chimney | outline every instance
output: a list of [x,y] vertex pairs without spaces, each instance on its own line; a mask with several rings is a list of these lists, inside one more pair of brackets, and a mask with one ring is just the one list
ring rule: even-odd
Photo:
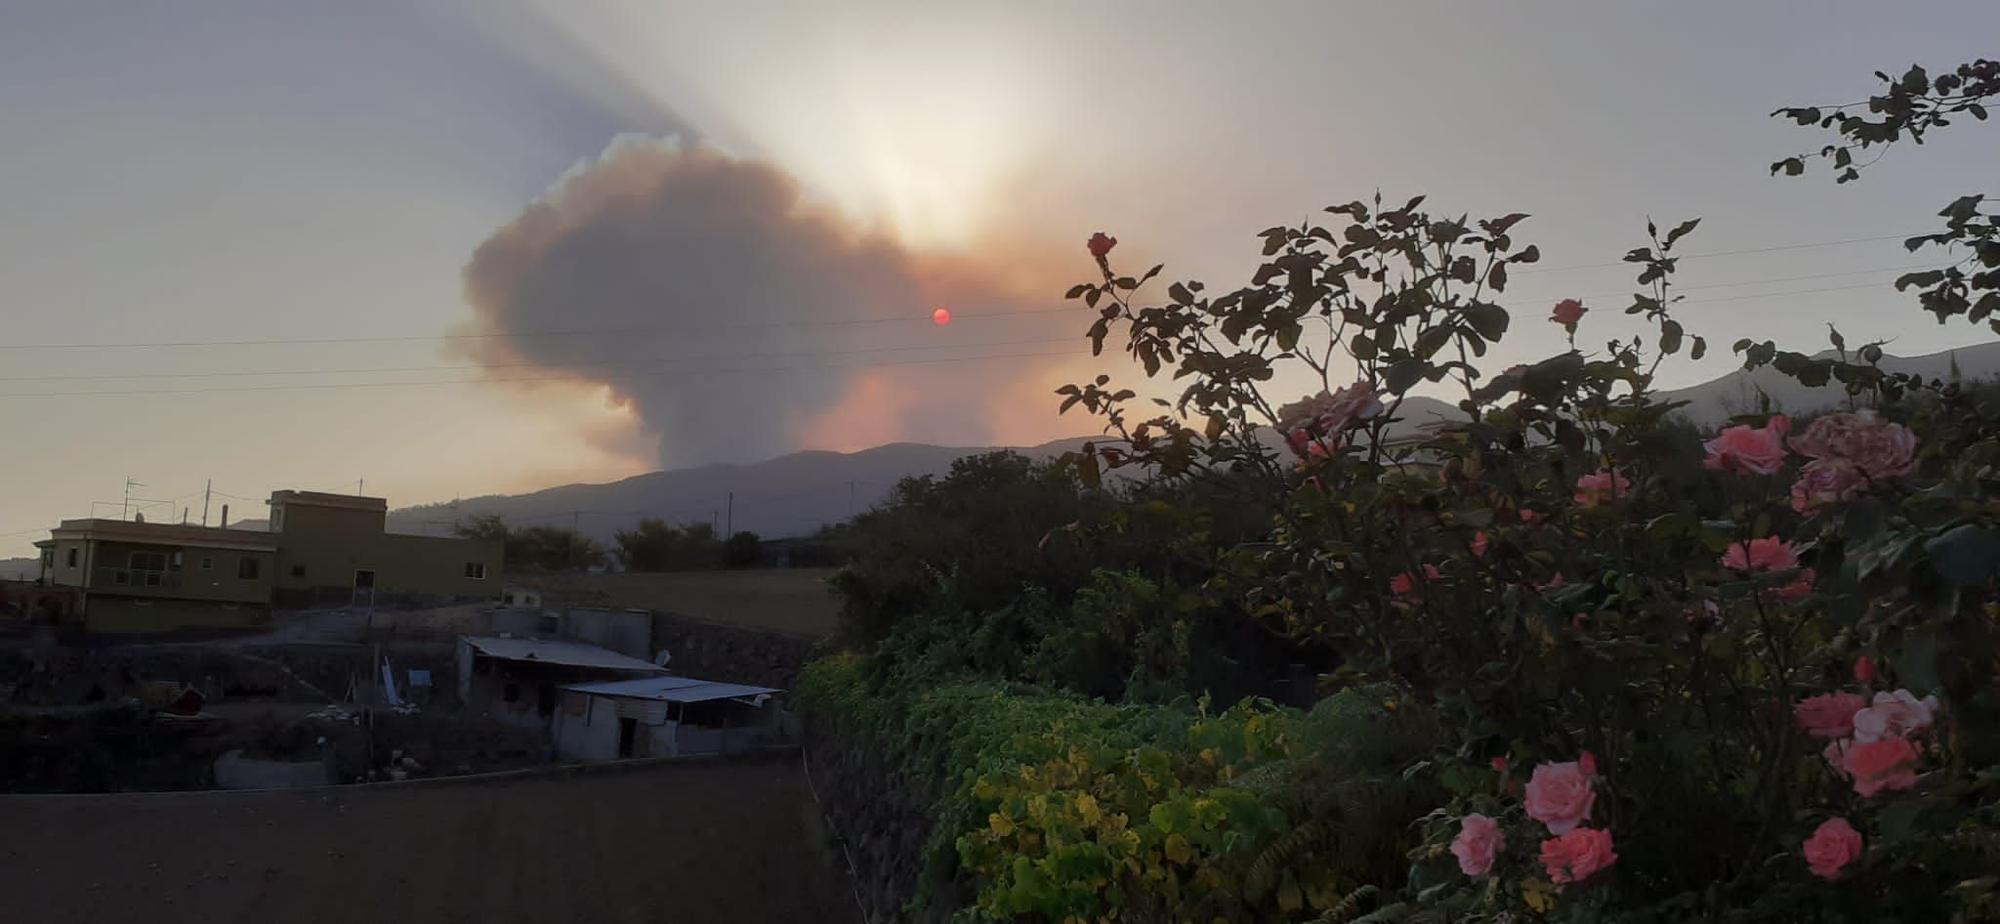
[[220,528],[227,528],[229,513],[229,504],[224,504],[221,509]]

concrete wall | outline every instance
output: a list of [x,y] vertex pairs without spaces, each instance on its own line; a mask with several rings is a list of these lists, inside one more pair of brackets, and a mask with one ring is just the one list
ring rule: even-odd
[[632,657],[650,661],[654,653],[651,649],[652,617],[649,612],[579,608],[569,610],[561,618],[561,634]]
[[324,760],[297,762],[243,758],[241,749],[229,751],[216,760],[213,769],[216,788],[234,790],[307,788],[331,783],[328,765]]
[[[620,723],[613,704],[604,698],[566,692],[564,707],[558,711],[555,721],[554,732],[558,753],[567,759],[596,761],[617,759]],[[582,701],[582,714],[571,714],[571,702]]]
[[137,634],[169,632],[182,629],[211,628],[241,629],[262,626],[268,621],[269,609],[261,603],[246,603],[112,596],[89,591],[84,602],[84,625],[92,633]]

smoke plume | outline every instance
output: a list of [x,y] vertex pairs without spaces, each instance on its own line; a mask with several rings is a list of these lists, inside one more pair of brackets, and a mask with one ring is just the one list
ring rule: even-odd
[[[957,360],[953,357],[1062,350],[1012,344],[1078,332],[1077,318],[1048,314],[979,319],[976,315],[1058,305],[1039,284],[1033,297],[1021,295],[1018,264],[1002,272],[970,259],[922,254],[810,201],[796,181],[772,165],[674,141],[619,139],[595,160],[579,166],[478,247],[464,273],[466,296],[475,316],[462,349],[499,380],[528,378],[603,385],[645,425],[664,466],[756,460],[799,448],[853,448],[891,439],[977,444],[1036,433],[995,433],[993,421],[1022,420],[1019,409],[999,405],[1046,392],[1055,359]],[[928,320],[934,305],[949,305],[958,320],[943,328]]]

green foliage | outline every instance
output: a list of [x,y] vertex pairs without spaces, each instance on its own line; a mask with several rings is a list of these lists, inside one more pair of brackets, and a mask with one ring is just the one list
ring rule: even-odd
[[616,553],[621,564],[628,571],[651,572],[713,569],[724,565],[725,550],[712,525],[705,522],[691,522],[675,527],[658,518],[640,519],[634,529],[616,532],[615,539],[618,547]]
[[[1264,262],[1239,289],[1217,292],[1192,279],[1149,290],[1161,267],[1128,277],[1094,244],[1100,278],[1069,290],[1090,310],[1092,349],[1120,348],[1140,374],[1174,390],[1154,403],[1108,373],[1058,389],[1062,407],[1100,420],[1106,433],[1054,468],[990,457],[944,480],[915,483],[866,526],[846,590],[858,640],[880,644],[869,658],[817,668],[808,707],[847,717],[946,793],[932,860],[972,883],[981,916],[1030,920],[1735,921],[1992,920],[2000,902],[2000,446],[2000,402],[1990,388],[1885,371],[1883,343],[1850,347],[1835,330],[1829,356],[1740,341],[1744,365],[1846,390],[1848,409],[1807,426],[1759,410],[1706,444],[1653,388],[1662,363],[1708,349],[1675,315],[1681,249],[1699,220],[1656,226],[1627,254],[1635,291],[1615,305],[1647,332],[1592,345],[1581,302],[1555,305],[1568,350],[1496,372],[1480,364],[1517,317],[1500,303],[1513,268],[1540,260],[1518,213],[1477,220],[1378,197],[1328,208],[1329,219],[1263,231]],[[1847,140],[1821,154],[1854,179],[1853,149],[1919,139],[2000,94],[2000,65],[1980,60],[1935,79],[1915,68],[1866,103],[1871,115],[1786,110]],[[1962,248],[1960,263],[1901,280],[1931,314],[1986,322],[2000,304],[2000,225],[1981,195],[1945,207],[1946,230],[1908,244]],[[1616,860],[1567,878],[1553,819],[1530,817],[1522,786],[1541,768],[1576,775],[1592,795],[1583,836],[1615,841]],[[1250,702],[1212,717],[1176,693],[1273,691],[1279,666],[1309,665],[1332,695],[1308,716]],[[1812,871],[1802,843],[1832,818],[1852,824],[1863,846],[1835,870]],[[1474,812],[1506,837],[1492,870],[1465,870],[1449,848]],[[1414,432],[1398,416],[1417,388],[1449,390],[1467,419]],[[1815,708],[1847,709],[1847,727],[1823,728],[1794,714],[1803,700],[1838,693]],[[1299,375],[1317,379],[1321,394],[1280,406],[1267,391]]]
[[742,568],[754,566],[760,562],[762,557],[762,542],[757,534],[747,531],[739,531],[727,539],[721,546],[721,563],[724,568]]
[[[1349,691],[1304,714],[1249,702],[1216,715],[1188,706],[1116,706],[1041,689],[918,674],[887,679],[852,657],[818,662],[801,678],[799,700],[808,713],[830,718],[900,758],[904,775],[944,792],[930,848],[934,875],[969,879],[977,904],[967,913],[976,919],[1258,921],[1356,910],[1365,900],[1367,882],[1393,874],[1415,843],[1412,830],[1390,816],[1436,800],[1423,782],[1403,779],[1402,769],[1435,746],[1433,723],[1388,687]],[[1264,884],[1243,889],[1246,875]]]
[[555,571],[580,570],[603,564],[607,556],[596,541],[573,529],[545,526],[509,527],[499,515],[478,515],[458,524],[453,529],[461,537],[480,539],[497,539],[503,542],[505,567],[511,571]]

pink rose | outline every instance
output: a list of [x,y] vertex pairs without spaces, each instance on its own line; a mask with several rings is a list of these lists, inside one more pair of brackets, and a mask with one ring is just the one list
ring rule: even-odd
[[1848,501],[1859,495],[1865,486],[1865,478],[1854,464],[1843,459],[1814,459],[1801,468],[1799,476],[1791,488],[1791,505],[1796,512],[1805,513],[1826,505]]
[[1914,470],[1916,441],[1914,434],[1902,425],[1883,420],[1870,410],[1861,412],[1829,414],[1813,421],[1800,436],[1791,440],[1792,449],[1814,459],[1840,459],[1852,464],[1869,480],[1878,481],[1906,476]]
[[1491,759],[1489,763],[1493,770],[1499,773],[1504,774],[1508,772],[1510,765],[1508,758],[1504,756],[1496,756]]
[[1423,564],[1420,577],[1414,572],[1404,572],[1391,578],[1391,589],[1394,594],[1400,597],[1412,596],[1417,589],[1420,580],[1425,582],[1437,580],[1442,577],[1440,570],[1434,564]]
[[1294,451],[1303,454],[1302,440],[1294,434],[1302,432],[1308,437],[1336,437],[1381,414],[1385,408],[1368,382],[1358,382],[1330,393],[1323,392],[1315,396],[1308,396],[1277,409],[1279,431],[1290,434]]
[[1917,759],[1916,750],[1906,739],[1891,737],[1865,743],[1857,741],[1845,748],[1842,769],[1852,778],[1855,792],[1864,797],[1872,796],[1885,789],[1894,791],[1905,790],[1915,786],[1917,775],[1913,766]]
[[1615,864],[1617,860],[1610,832],[1591,828],[1579,828],[1541,842],[1540,858],[1550,879],[1558,884],[1584,881],[1596,873]]
[[1545,824],[1553,834],[1561,835],[1572,831],[1589,818],[1595,798],[1591,777],[1578,762],[1543,762],[1535,768],[1527,785],[1524,807],[1530,817]]
[[1778,588],[1775,592],[1777,597],[1784,601],[1794,602],[1804,599],[1812,593],[1816,577],[1816,571],[1811,568],[1803,568],[1797,575],[1794,580]]
[[1582,476],[1576,482],[1573,500],[1579,505],[1590,507],[1629,496],[1631,483],[1628,478],[1614,471],[1602,469],[1594,473]]
[[1088,250],[1092,257],[1102,262],[1117,243],[1117,239],[1102,232],[1096,232],[1089,239],[1087,243]]
[[1705,468],[1743,473],[1772,474],[1781,469],[1787,456],[1783,438],[1789,430],[1789,420],[1781,415],[1772,417],[1764,428],[1754,428],[1744,425],[1728,427],[1703,445],[1707,453],[1704,463]]
[[1488,550],[1489,546],[1489,539],[1483,531],[1478,531],[1469,545],[1472,553],[1476,558],[1483,558]]
[[1562,588],[1567,584],[1561,572],[1557,572],[1547,581],[1541,584],[1537,585],[1537,589],[1543,591],[1548,591]]
[[1843,818],[1836,817],[1823,822],[1804,843],[1802,851],[1812,873],[1824,879],[1831,880],[1837,877],[1844,868],[1862,853],[1863,837]]
[[1461,829],[1452,842],[1450,850],[1457,858],[1462,872],[1468,876],[1476,877],[1485,875],[1491,870],[1497,854],[1504,846],[1504,839],[1496,821],[1487,816],[1479,814],[1469,814],[1462,820]]
[[1573,298],[1559,301],[1554,306],[1550,320],[1567,328],[1573,329],[1588,309],[1578,300]]
[[1888,738],[1905,738],[1920,734],[1931,726],[1939,702],[1934,695],[1919,700],[1905,688],[1892,692],[1876,692],[1871,704],[1852,715],[1853,736],[1856,742],[1869,743]]
[[1721,566],[1742,573],[1750,573],[1791,570],[1799,565],[1797,555],[1789,544],[1775,537],[1766,537],[1732,544],[1720,560]]
[[1856,658],[1853,668],[1854,677],[1858,683],[1870,684],[1876,679],[1877,673],[1876,665],[1870,656],[1864,654]]
[[1809,697],[1795,704],[1794,713],[1799,725],[1812,737],[1824,739],[1838,739],[1853,735],[1855,714],[1866,706],[1866,700],[1858,694],[1836,692]]
[[1533,523],[1537,519],[1538,515],[1534,510],[1527,508],[1520,508],[1517,512],[1518,519],[1524,523]]

